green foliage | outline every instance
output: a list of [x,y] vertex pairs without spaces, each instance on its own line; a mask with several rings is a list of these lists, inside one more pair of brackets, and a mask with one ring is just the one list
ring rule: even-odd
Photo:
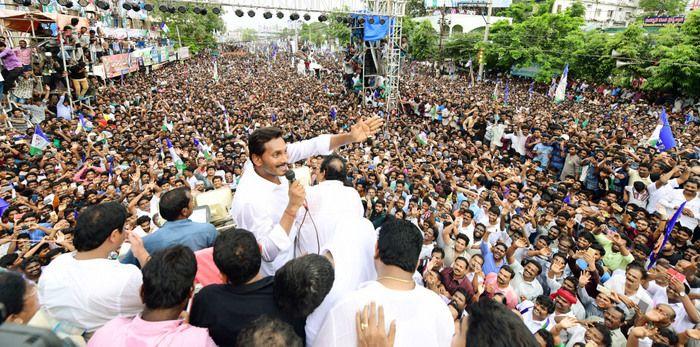
[[341,46],[350,43],[351,29],[345,24],[340,22],[339,19],[345,17],[346,15],[339,12],[332,12],[329,17],[327,32],[327,36],[333,40],[337,38]]
[[314,22],[310,23],[303,23],[299,34],[301,39],[312,43],[319,46],[326,41],[327,35],[327,24],[319,22]]
[[477,33],[471,32],[464,34],[454,35],[445,43],[444,48],[445,56],[453,59],[457,61],[468,61],[471,57],[475,62],[478,51],[478,48],[483,38],[483,33]]
[[427,11],[424,5],[424,0],[408,0],[405,5],[405,11],[408,16],[413,18],[418,17],[427,16]]
[[244,28],[246,29],[241,30],[241,40],[244,42],[249,42],[256,41],[257,39],[257,32],[255,29],[249,28]]
[[[437,50],[438,34],[431,25],[429,21],[423,21],[417,23],[415,27],[411,27],[406,35],[409,39],[409,52],[416,60],[426,60],[434,56]],[[411,19],[406,19],[405,22],[411,22]]]
[[501,11],[498,15],[512,18],[514,23],[519,23],[524,21],[533,15],[534,7],[534,1],[530,0],[520,1],[515,2],[509,7]]
[[640,0],[639,5],[648,15],[670,15],[668,16],[677,15],[683,13],[687,4],[687,0]]
[[580,1],[576,1],[571,7],[567,9],[568,15],[572,17],[578,17],[583,18],[586,10],[584,6]]
[[184,6],[189,9],[185,14],[178,12],[174,14],[161,12],[158,8],[161,3],[165,3],[164,1],[155,1],[153,4],[155,9],[153,16],[165,22],[169,29],[167,35],[173,42],[178,42],[178,33],[183,46],[188,46],[193,52],[197,52],[205,48],[215,48],[217,43],[213,32],[225,32],[225,25],[220,15],[214,14],[211,7],[204,6],[202,3],[197,6],[201,8],[207,8],[207,14],[204,16],[192,12],[193,5],[186,3],[168,3],[175,7]]

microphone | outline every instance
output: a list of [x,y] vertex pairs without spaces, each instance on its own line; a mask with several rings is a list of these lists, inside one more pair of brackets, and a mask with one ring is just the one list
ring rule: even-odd
[[290,169],[285,174],[286,179],[291,183],[295,181],[295,173],[294,171]]
[[[286,179],[288,180],[290,184],[294,182],[296,180],[294,171],[290,169],[285,174]],[[305,198],[303,205],[303,206],[308,213],[308,206]]]

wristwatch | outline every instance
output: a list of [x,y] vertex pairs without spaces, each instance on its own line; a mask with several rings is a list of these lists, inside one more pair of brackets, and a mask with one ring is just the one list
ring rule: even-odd
[[681,297],[681,298],[686,296],[686,294],[683,290],[682,292],[679,292],[679,297]]

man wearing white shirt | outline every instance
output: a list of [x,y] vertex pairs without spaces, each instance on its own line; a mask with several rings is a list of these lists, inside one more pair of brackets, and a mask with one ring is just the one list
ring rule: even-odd
[[343,223],[339,223],[333,235],[333,239],[321,248],[321,254],[328,258],[334,266],[335,278],[331,290],[317,309],[307,318],[305,328],[307,346],[312,346],[324,320],[328,312],[338,301],[354,291],[364,282],[376,279],[376,272],[373,261],[377,237],[377,233],[369,220],[361,217],[353,217],[348,219],[344,219]]
[[[59,256],[44,269],[38,284],[39,296],[42,307],[51,317],[59,321],[63,330],[75,335],[92,332],[114,318],[134,316],[144,310],[140,294],[142,283],[142,274],[138,267],[108,259],[109,255],[120,247],[127,235],[122,229],[127,216],[127,210],[117,202],[110,202],[86,208],[80,213],[74,233],[73,243],[77,251]],[[149,257],[140,239],[132,234],[128,234],[129,240],[132,245],[131,250],[142,265],[146,263]]]
[[306,193],[306,200],[308,212],[298,214],[296,222],[300,227],[295,246],[295,255],[298,256],[309,253],[320,254],[321,247],[332,240],[337,226],[340,222],[345,223],[347,218],[354,217],[362,217],[364,212],[363,206],[359,195],[355,189],[344,185],[347,174],[346,164],[343,158],[337,155],[331,154],[325,158],[321,164],[319,176],[320,184],[308,187]]
[[692,231],[697,227],[700,219],[700,199],[697,195],[698,187],[698,182],[694,180],[690,180],[685,182],[683,189],[675,189],[661,199],[660,204],[666,208],[668,216],[672,215],[680,206],[684,201],[686,203],[679,219],[681,226],[688,228]]
[[524,301],[517,305],[517,308],[525,324],[533,335],[534,334],[541,329],[551,330],[556,323],[554,319],[555,304],[552,299],[545,295],[541,295],[536,298],[534,302],[529,300]]
[[287,165],[320,154],[328,154],[335,149],[346,144],[363,141],[380,129],[383,122],[381,118],[372,118],[366,121],[362,120],[352,126],[350,133],[334,135],[322,135],[315,138],[287,145],[282,137],[284,134],[282,130],[270,127],[257,129],[250,136],[248,142],[250,158],[245,164],[243,174],[232,202],[230,213],[239,228],[243,228],[252,232],[261,246],[263,259],[261,271],[265,275],[272,275],[293,256],[292,241],[296,235],[293,231],[293,224],[304,201],[305,191],[299,182],[290,182],[285,179],[280,179],[289,169]]
[[[412,278],[416,268],[422,241],[421,232],[416,226],[406,220],[392,220],[383,224],[380,230],[374,254],[377,280],[363,283],[357,291],[347,294],[328,312],[313,346],[356,346],[358,339],[355,322],[357,312],[371,302],[383,306],[387,332],[389,323],[396,321],[395,346],[449,346],[455,329],[454,322],[447,306],[437,294],[423,287],[417,286]],[[367,316],[360,318],[359,329],[361,334],[368,329]]]
[[624,275],[620,274],[613,275],[609,280],[605,282],[604,286],[620,295],[623,295],[628,297],[645,312],[653,308],[653,303],[650,294],[641,286],[642,281],[646,276],[646,272],[643,266],[636,262],[628,264]]

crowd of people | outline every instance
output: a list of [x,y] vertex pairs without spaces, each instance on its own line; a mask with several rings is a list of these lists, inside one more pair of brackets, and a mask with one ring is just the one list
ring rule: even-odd
[[[363,91],[348,84],[342,57],[319,55],[313,59],[333,73],[322,77],[300,74],[285,51],[272,56],[235,50],[216,58],[218,80],[213,80],[212,57],[205,54],[148,73],[137,72],[120,83],[95,85],[94,102],[72,107],[48,91],[27,96],[25,105],[7,114],[0,143],[0,209],[2,213],[0,249],[0,301],[5,322],[48,328],[76,345],[105,346],[285,346],[676,346],[694,344],[700,336],[700,279],[698,275],[700,228],[698,119],[692,102],[665,108],[677,146],[661,151],[655,131],[663,105],[650,102],[642,92],[573,81],[564,102],[554,104],[544,85],[531,88],[530,80],[509,79],[496,78],[472,85],[467,77],[437,77],[420,65],[405,66],[399,110],[385,113],[382,89]],[[222,190],[233,194],[228,230],[191,220],[200,194]],[[37,132],[49,144],[37,151]]]

